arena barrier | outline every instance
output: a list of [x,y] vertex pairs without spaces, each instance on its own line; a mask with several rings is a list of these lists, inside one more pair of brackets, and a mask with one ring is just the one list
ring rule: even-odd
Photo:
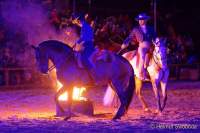
[[[0,88],[7,88],[34,87],[51,87],[51,78],[48,76],[50,75],[44,75],[39,72],[34,68],[0,68]],[[200,81],[200,63],[197,63],[193,64],[173,64],[169,65],[170,71],[170,80],[187,80]]]
[[170,71],[170,79],[173,80],[193,80],[195,81],[200,80],[200,63],[196,63],[192,64],[173,64],[169,65]]
[[43,75],[36,70],[37,69],[31,68],[0,68],[0,88],[16,88],[33,87],[45,87],[49,85],[50,84],[46,84],[47,82],[48,79],[49,81],[48,75]]

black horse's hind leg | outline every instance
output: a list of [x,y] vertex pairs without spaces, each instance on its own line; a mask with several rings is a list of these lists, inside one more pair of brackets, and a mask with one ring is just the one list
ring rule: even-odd
[[118,82],[113,82],[111,85],[111,86],[116,92],[120,100],[120,106],[117,112],[113,118],[113,120],[120,119],[122,115],[123,116],[124,115],[126,111],[126,107],[127,101],[125,96],[125,92],[123,90],[122,85]]
[[116,120],[122,118],[120,117],[124,115],[126,111],[126,107],[125,106],[121,104],[116,114],[113,118],[113,120]]
[[135,80],[134,75],[132,75],[129,80],[129,82],[127,88],[125,90],[127,100],[126,109],[127,111],[131,103],[133,95],[135,88]]

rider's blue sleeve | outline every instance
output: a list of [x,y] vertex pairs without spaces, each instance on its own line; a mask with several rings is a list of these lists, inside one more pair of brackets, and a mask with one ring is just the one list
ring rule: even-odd
[[78,44],[79,44],[84,41],[83,40],[83,39],[81,38],[75,42]]
[[133,38],[135,33],[134,32],[134,28],[129,35],[123,42],[123,44],[128,45],[131,41]]

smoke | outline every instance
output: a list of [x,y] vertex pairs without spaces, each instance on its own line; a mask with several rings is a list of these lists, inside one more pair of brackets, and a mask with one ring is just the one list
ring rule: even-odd
[[22,0],[14,0],[10,1],[6,1],[2,3],[2,7],[1,9],[2,15],[7,27],[12,30],[18,32],[23,32],[23,33],[26,37],[26,41],[30,44],[37,44],[42,41],[44,40],[51,39],[57,39],[57,35],[55,30],[53,26],[50,23],[48,19],[48,16],[47,11],[44,10],[40,4],[33,3]]
[[[7,29],[14,34],[16,36],[9,40],[13,43],[10,43],[11,47],[21,47],[22,43],[26,45],[36,45],[36,46],[43,41],[51,39],[59,40],[65,42],[69,44],[73,43],[73,42],[72,38],[76,40],[76,34],[72,33],[71,34],[73,37],[66,36],[65,32],[59,31],[51,24],[49,19],[50,13],[49,11],[44,8],[42,4],[37,2],[37,3],[30,0],[6,0],[2,2],[1,3],[1,7],[0,11],[4,22]],[[18,41],[20,40],[16,35],[17,35],[20,34],[19,36],[23,36],[23,38],[24,42]],[[27,56],[27,59],[29,55],[24,55],[24,61]],[[31,51],[26,50],[27,54]],[[69,27],[68,31],[69,29],[73,32]],[[18,57],[21,58],[23,57]]]

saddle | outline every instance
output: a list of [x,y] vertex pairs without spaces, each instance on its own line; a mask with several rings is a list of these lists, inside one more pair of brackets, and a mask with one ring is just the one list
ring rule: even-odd
[[[107,50],[101,50],[96,48],[94,52],[90,55],[89,59],[88,59],[92,66],[94,66],[91,68],[95,68],[95,65],[97,61],[99,61],[108,62],[108,63],[113,61],[114,59],[113,53],[112,55],[111,52]],[[86,69],[88,69],[84,67],[83,62],[81,59],[81,52],[79,52],[75,51],[75,58],[77,62],[79,68]]]
[[139,66],[140,61],[139,61],[140,59],[139,54],[137,50],[133,50],[135,51],[130,51],[124,54],[123,53],[123,57],[124,57],[130,62],[134,69],[134,72],[136,76],[137,77],[142,80],[145,81],[149,81],[150,79],[149,73],[148,73],[146,68],[149,66],[149,61],[147,64],[145,60],[145,62],[144,66],[145,65],[144,73],[145,77],[144,75],[145,78],[144,79],[141,77],[140,76],[138,68]]
[[91,68],[90,70],[84,66],[82,62],[81,57],[82,56],[80,52],[75,52],[75,58],[77,62],[78,67],[81,69],[86,69],[87,72],[89,76],[90,80],[91,81],[87,84],[92,85],[98,85],[98,84],[95,79],[95,73],[96,65],[95,65],[98,61],[107,62],[108,62],[108,63],[113,61],[114,59],[113,53],[112,55],[109,51],[105,50],[101,50],[97,49],[90,55],[89,59],[88,59],[92,66],[92,70]]

